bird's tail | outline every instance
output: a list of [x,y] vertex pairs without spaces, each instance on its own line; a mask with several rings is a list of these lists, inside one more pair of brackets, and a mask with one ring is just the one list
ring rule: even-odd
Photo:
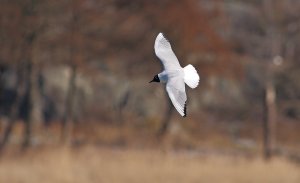
[[191,88],[196,88],[198,86],[200,78],[196,70],[193,66],[189,64],[190,65],[188,65],[183,68],[184,70],[184,82]]

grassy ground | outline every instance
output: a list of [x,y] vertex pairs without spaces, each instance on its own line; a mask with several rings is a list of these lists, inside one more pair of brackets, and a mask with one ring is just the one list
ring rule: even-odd
[[200,155],[189,153],[153,150],[120,149],[88,147],[84,147],[75,150],[71,150],[66,148],[59,148],[39,150],[32,150],[21,156],[15,153],[6,152],[0,161],[0,183],[36,183],[40,182],[47,183],[119,183],[169,183],[185,182],[188,183],[247,183],[280,183],[284,182],[291,183],[300,183],[300,167],[283,159],[275,159],[270,162],[265,162],[258,158],[253,158],[247,159],[243,157],[238,157],[218,155]]

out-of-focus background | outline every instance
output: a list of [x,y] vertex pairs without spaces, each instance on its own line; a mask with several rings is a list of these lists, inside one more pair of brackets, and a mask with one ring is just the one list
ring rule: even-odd
[[[157,1],[135,0],[63,0],[59,1],[33,0],[0,0],[0,182],[6,183],[65,182],[203,182],[300,182],[300,0],[254,0],[250,1],[236,0],[163,0]],[[187,118],[182,118],[170,103],[163,85],[147,83],[163,69],[153,50],[154,40],[159,32],[164,32],[183,67],[189,63],[195,66],[201,78],[198,89],[187,89],[188,97]]]

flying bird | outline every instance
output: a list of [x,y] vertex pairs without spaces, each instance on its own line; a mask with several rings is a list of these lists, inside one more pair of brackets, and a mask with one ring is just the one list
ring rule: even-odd
[[185,89],[185,84],[194,89],[198,86],[200,78],[195,68],[190,64],[182,68],[176,56],[173,51],[170,43],[166,37],[161,33],[159,33],[156,38],[154,46],[155,53],[162,63],[164,70],[160,73],[154,76],[154,78],[149,82],[160,82],[166,84],[166,90],[174,106],[181,116],[186,117],[187,113],[186,108],[187,97]]

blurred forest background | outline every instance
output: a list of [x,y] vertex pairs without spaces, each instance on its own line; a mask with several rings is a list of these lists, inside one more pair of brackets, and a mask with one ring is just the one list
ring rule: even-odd
[[[201,154],[257,156],[269,159],[274,155],[300,163],[300,0],[290,0],[172,0],[149,1],[143,0],[63,0],[59,1],[33,0],[0,0],[0,151],[5,152],[17,147],[23,150],[38,148],[65,146],[76,149],[89,146],[112,149],[155,149],[159,147],[163,149],[193,152]],[[164,32],[182,65],[193,64],[197,69],[201,78],[199,87],[193,90],[187,88],[188,96],[187,118],[181,118],[170,104],[163,85],[147,83],[163,68],[153,52],[154,39],[159,32]],[[69,177],[64,181],[54,180],[49,182],[77,182]],[[0,181],[14,182],[11,178],[6,180],[0,172]],[[300,182],[299,173],[295,179],[286,182]],[[82,159],[92,153],[86,149]],[[216,166],[225,165],[217,161]],[[142,153],[136,157],[142,159]]]

